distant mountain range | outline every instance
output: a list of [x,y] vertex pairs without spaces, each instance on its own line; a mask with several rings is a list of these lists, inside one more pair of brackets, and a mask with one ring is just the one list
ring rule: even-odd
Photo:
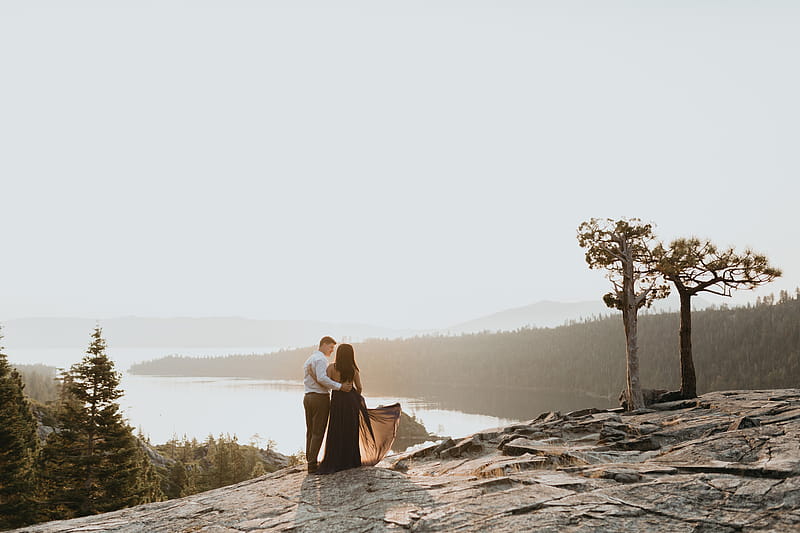
[[[300,347],[315,344],[323,335],[331,335],[338,340],[357,340],[365,338],[395,338],[413,335],[412,330],[399,330],[355,323],[332,323],[317,321],[287,320],[258,320],[235,317],[188,318],[159,318],[125,317],[98,321],[110,345],[117,347],[209,348],[214,347]],[[98,320],[75,318],[26,318],[4,321],[2,333],[4,337],[2,344],[16,348],[42,348],[85,347]]]
[[612,310],[606,307],[604,303],[591,301],[570,303],[550,301],[542,301],[525,306],[506,310],[448,327],[445,331],[455,334],[464,333],[473,333],[485,331],[506,331],[513,330],[523,327],[555,327],[569,321],[594,316],[611,314]]
[[[525,327],[554,327],[566,324],[571,321],[610,315],[619,312],[608,307],[599,299],[594,301],[584,301],[571,303],[551,301],[541,301],[525,306],[502,311],[445,328],[440,332],[453,334],[502,331],[511,331]],[[677,311],[680,303],[673,297],[656,302],[648,312],[666,312]],[[700,298],[693,298],[693,308],[698,310],[710,307],[710,303]]]
[[[324,335],[331,335],[339,341],[358,341],[369,338],[399,338],[425,334],[457,334],[487,331],[510,331],[525,327],[555,327],[571,321],[616,313],[599,301],[568,302],[542,301],[526,306],[502,311],[445,328],[428,330],[394,329],[358,323],[338,323],[296,320],[258,320],[236,317],[189,318],[158,318],[126,317],[101,320],[100,324],[110,345],[117,347],[203,348],[218,347],[248,347],[259,348],[304,347],[311,346]],[[8,320],[3,323],[3,345],[15,348],[42,348],[85,347],[97,321],[91,318],[29,318]],[[667,300],[655,307],[656,311],[675,310],[678,303]],[[709,306],[708,302],[696,298],[695,307],[701,309]]]

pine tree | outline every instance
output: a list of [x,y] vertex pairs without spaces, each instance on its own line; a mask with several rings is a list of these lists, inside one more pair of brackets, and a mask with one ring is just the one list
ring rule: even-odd
[[607,269],[607,277],[614,289],[602,298],[607,306],[622,311],[626,343],[627,388],[625,392],[628,410],[640,409],[645,406],[639,375],[638,312],[641,307],[649,308],[653,300],[666,297],[670,292],[656,268],[651,246],[654,241],[653,225],[644,223],[637,218],[613,220],[592,218],[578,227],[578,241],[580,246],[587,249],[585,259],[591,269]]
[[0,529],[23,526],[35,522],[37,518],[37,510],[35,476],[35,463],[39,448],[37,433],[37,424],[23,391],[24,387],[20,374],[10,366],[1,346],[0,347]]
[[83,452],[80,427],[81,417],[80,407],[77,401],[69,392],[71,388],[69,373],[63,373],[56,419],[57,430],[49,435],[42,450],[39,474],[42,480],[43,494],[46,505],[45,518],[50,519],[71,518],[76,516],[81,501],[82,472],[79,466]]
[[177,460],[168,467],[167,473],[165,479],[163,492],[168,499],[177,498],[188,495],[185,491],[190,484],[190,480],[186,466],[182,461]]
[[108,511],[132,505],[163,499],[153,470],[131,428],[123,419],[117,400],[124,394],[119,387],[120,374],[114,370],[114,365],[105,352],[106,344],[99,325],[92,334],[92,341],[82,361],[72,367],[63,377],[64,384],[58,412],[59,431],[49,436],[44,450],[43,472],[47,479],[49,506],[55,517],[64,518]]
[[[681,382],[680,396],[684,398],[692,398],[697,396],[696,374],[693,360],[692,347],[691,298],[702,292],[731,297],[732,290],[741,289],[753,289],[780,276],[782,271],[770,265],[766,256],[747,250],[738,254],[733,248],[721,249],[709,241],[693,237],[686,239],[675,239],[666,249],[661,243],[656,247],[654,254],[658,262],[657,268],[665,278],[673,283],[680,297],[680,327],[679,331]],[[787,303],[789,299],[788,292],[782,291],[780,303]],[[774,296],[764,297],[764,303],[773,304]]]

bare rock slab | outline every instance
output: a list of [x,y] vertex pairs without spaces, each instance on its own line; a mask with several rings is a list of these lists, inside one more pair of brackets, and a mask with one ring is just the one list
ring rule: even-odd
[[71,520],[44,523],[19,530],[34,533],[70,533],[103,531],[129,533],[160,532],[449,531],[648,532],[800,532],[800,389],[779,390],[713,392],[692,400],[655,404],[649,409],[626,414],[590,408],[565,414],[546,413],[523,424],[491,429],[462,439],[449,440],[411,453],[389,457],[384,464],[394,468],[363,467],[326,476],[308,476],[301,467],[288,468],[250,481],[185,498]]

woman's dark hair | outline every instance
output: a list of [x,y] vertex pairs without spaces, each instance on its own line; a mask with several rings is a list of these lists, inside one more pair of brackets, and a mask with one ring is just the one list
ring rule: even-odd
[[354,351],[351,344],[340,344],[337,349],[334,367],[340,375],[342,382],[352,381],[358,368],[354,358]]

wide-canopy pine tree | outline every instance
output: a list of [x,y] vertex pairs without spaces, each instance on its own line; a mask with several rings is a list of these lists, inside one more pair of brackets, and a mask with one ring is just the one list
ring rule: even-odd
[[50,507],[53,517],[65,518],[108,511],[160,499],[160,492],[154,488],[155,477],[131,428],[123,419],[117,400],[124,394],[119,387],[120,374],[114,370],[114,364],[105,354],[106,344],[99,325],[92,334],[92,341],[83,360],[63,375],[63,385],[58,414],[59,431],[50,435],[44,447],[42,472],[47,481]]
[[0,346],[0,529],[23,526],[36,521],[37,509],[35,477],[34,467],[39,447],[37,432],[37,424],[23,391],[24,387],[20,374],[8,362],[2,346]]
[[681,383],[680,396],[686,398],[692,398],[697,396],[696,374],[693,359],[691,337],[691,298],[702,291],[723,296],[731,296],[733,289],[753,289],[780,276],[782,271],[771,266],[765,256],[748,249],[739,254],[732,248],[720,249],[709,241],[693,237],[676,239],[666,248],[660,243],[654,250],[658,269],[666,279],[672,282],[680,296],[680,326],[679,330]]
[[605,269],[614,289],[602,297],[607,306],[622,311],[626,342],[627,386],[626,390],[627,408],[631,411],[645,406],[639,376],[638,337],[638,310],[643,307],[649,307],[655,299],[666,297],[669,293],[669,287],[656,269],[652,253],[655,239],[652,224],[646,224],[637,218],[613,220],[592,218],[578,227],[578,241],[580,246],[586,249],[585,260],[591,269]]

